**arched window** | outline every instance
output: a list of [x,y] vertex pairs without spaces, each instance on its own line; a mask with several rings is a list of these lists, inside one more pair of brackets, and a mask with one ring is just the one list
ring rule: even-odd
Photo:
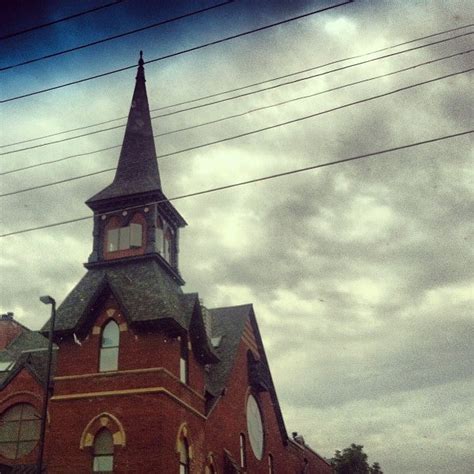
[[40,427],[40,417],[32,405],[25,403],[19,403],[6,410],[0,417],[0,455],[9,459],[19,459],[32,451],[36,445],[39,439]]
[[182,437],[179,441],[179,474],[190,474],[190,464],[189,449],[189,445],[186,437]]
[[174,235],[171,229],[169,228],[168,228],[165,234],[164,245],[164,256],[167,262],[171,265],[173,264],[173,253]]
[[268,473],[270,474],[274,474],[274,463],[272,454],[269,454],[268,457]]
[[189,382],[189,353],[187,341],[187,336],[181,336],[180,343],[180,381],[186,384]]
[[114,252],[120,250],[133,249],[142,247],[143,242],[143,226],[139,223],[131,223],[127,226],[118,228],[112,228],[107,231],[107,252]]
[[155,234],[155,248],[157,252],[161,255],[165,254],[164,253],[164,227],[162,219],[158,216],[156,225]]
[[93,472],[101,472],[99,473],[113,472],[113,456],[114,452],[113,437],[109,430],[104,428],[98,432],[94,439],[93,452]]
[[245,469],[247,464],[246,445],[246,441],[245,437],[241,432],[240,437],[240,466]]
[[120,335],[120,331],[118,325],[114,320],[110,320],[105,326],[102,332],[100,354],[99,371],[101,372],[118,370],[119,343]]

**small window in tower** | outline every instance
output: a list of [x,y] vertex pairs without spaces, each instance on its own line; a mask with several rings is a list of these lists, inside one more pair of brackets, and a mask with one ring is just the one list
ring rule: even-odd
[[163,227],[163,223],[160,217],[158,217],[157,222],[155,233],[155,248],[157,252],[161,255],[163,255],[164,238]]
[[165,248],[164,249],[164,256],[168,263],[172,264],[173,252],[173,235],[172,230],[168,229],[165,235],[164,244]]
[[119,229],[112,229],[108,231],[107,237],[108,243],[107,247],[109,252],[117,251],[119,248]]
[[119,229],[119,250],[123,250],[131,248],[130,247],[130,228],[128,227],[123,227]]
[[107,235],[107,248],[108,252],[113,252],[119,250],[124,250],[132,248],[140,248],[142,245],[142,238],[143,232],[141,224],[132,223],[129,226],[108,230]]
[[138,248],[142,246],[142,225],[134,223],[130,223],[130,248]]

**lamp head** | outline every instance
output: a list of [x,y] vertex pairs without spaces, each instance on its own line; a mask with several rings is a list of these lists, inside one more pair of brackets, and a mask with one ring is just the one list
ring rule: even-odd
[[49,304],[54,305],[55,303],[55,301],[51,296],[47,295],[46,296],[42,296],[39,298],[41,302],[45,304]]

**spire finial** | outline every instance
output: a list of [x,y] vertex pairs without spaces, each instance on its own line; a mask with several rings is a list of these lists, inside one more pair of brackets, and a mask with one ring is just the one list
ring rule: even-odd
[[144,51],[140,50],[140,57],[138,63],[139,66],[142,67],[143,67],[144,63],[143,56],[143,52]]

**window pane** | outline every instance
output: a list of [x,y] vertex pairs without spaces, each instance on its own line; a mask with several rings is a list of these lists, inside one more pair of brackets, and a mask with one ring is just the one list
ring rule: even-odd
[[187,383],[187,362],[184,358],[180,358],[180,378],[181,382],[186,383]]
[[107,324],[104,329],[102,335],[102,340],[101,347],[117,347],[119,344],[120,331],[118,326],[115,321],[111,320]]
[[25,442],[20,442],[18,446],[18,449],[17,458],[19,458],[29,453],[33,450],[37,443],[37,441],[29,441]]
[[22,408],[23,404],[17,404],[12,407],[1,416],[2,421],[11,420],[18,420],[21,418]]
[[109,430],[103,428],[96,436],[94,442],[94,453],[98,455],[112,455],[114,450],[113,443],[113,438]]
[[11,422],[5,422],[1,424],[0,431],[0,442],[11,441],[16,441],[18,438],[20,423],[16,421]]
[[119,246],[119,229],[113,229],[109,230],[107,235],[108,247],[107,247],[109,252],[110,252],[118,250]]
[[123,227],[119,229],[119,250],[122,250],[130,248],[130,227]]
[[142,225],[133,223],[131,224],[130,225],[130,247],[132,248],[141,247],[142,245]]
[[39,438],[40,424],[40,419],[33,406],[28,404],[21,403],[13,406],[1,415],[0,420],[0,454],[10,459],[16,459],[30,453],[36,445]]
[[157,228],[155,232],[155,248],[158,253],[163,254],[163,242],[164,236],[163,231],[161,228]]
[[40,418],[33,406],[28,404],[22,404],[22,409],[21,416],[22,420],[39,420]]
[[94,457],[93,466],[93,472],[113,472],[113,456],[96,456]]
[[37,421],[22,421],[21,423],[20,436],[20,440],[26,441],[39,439],[40,429],[40,424],[39,420]]
[[4,457],[10,459],[15,459],[16,457],[16,452],[17,444],[15,443],[0,443],[0,454]]
[[112,348],[102,348],[100,352],[100,364],[99,369],[101,372],[106,371],[113,371],[118,369],[118,347]]

